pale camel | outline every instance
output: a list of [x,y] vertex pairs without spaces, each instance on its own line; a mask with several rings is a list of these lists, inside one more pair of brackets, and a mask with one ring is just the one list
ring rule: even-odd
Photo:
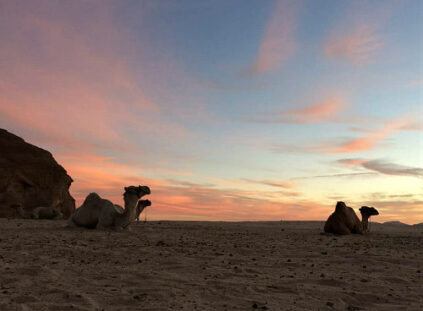
[[25,211],[21,205],[20,204],[17,208],[18,212],[22,218],[29,219],[44,219],[55,220],[62,219],[63,215],[60,211],[58,207],[59,207],[61,203],[60,201],[55,201],[57,202],[53,202],[52,206],[43,206],[34,208],[31,212]]
[[371,216],[375,216],[380,214],[379,213],[374,207],[363,206],[359,209],[362,217],[362,225],[364,233],[369,231],[369,227],[368,223]]
[[58,210],[52,207],[46,207],[46,206],[34,208],[31,212],[27,212],[23,209],[21,205],[19,206],[18,207],[18,211],[21,217],[27,219],[45,219],[56,220],[61,219],[63,218],[63,214]]
[[[326,222],[324,227],[324,231],[328,233],[332,233],[344,235],[353,233],[358,234],[362,234],[366,232],[363,227],[363,225],[352,208],[347,206],[344,202],[337,202],[335,210],[329,217]],[[371,213],[367,213],[367,210],[362,213],[363,222],[367,223],[368,219],[371,215],[376,215],[372,210]]]
[[139,199],[143,196],[151,193],[149,187],[145,186],[131,186],[123,188],[125,189],[123,196],[125,204],[125,208],[124,210],[119,206],[115,205],[111,202],[109,200],[103,199],[96,193],[90,193],[87,197],[82,205],[72,214],[68,220],[69,227],[81,227],[103,229],[109,228],[116,229],[125,229],[134,219],[136,206]]

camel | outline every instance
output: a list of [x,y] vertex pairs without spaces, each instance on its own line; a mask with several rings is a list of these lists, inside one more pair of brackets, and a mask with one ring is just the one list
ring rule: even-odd
[[368,221],[371,216],[375,216],[380,214],[379,213],[374,207],[363,206],[359,209],[362,217],[362,223],[363,231],[368,233],[369,229]]
[[[139,216],[145,208],[146,207],[151,206],[151,201],[149,200],[139,200],[137,204],[135,215],[135,220],[139,221]],[[121,206],[117,204],[114,204],[115,208],[119,210],[119,212],[124,212],[124,208]]]
[[137,205],[136,210],[135,220],[136,219],[138,223],[139,221],[139,217],[142,212],[146,207],[151,206],[151,201],[147,200],[140,200]]
[[124,210],[119,206],[114,204],[108,200],[101,198],[97,193],[90,193],[86,198],[82,205],[68,218],[68,227],[81,227],[101,229],[125,229],[135,219],[135,210],[139,199],[143,196],[151,193],[150,188],[146,186],[130,186],[124,188],[125,190],[123,195],[125,206]]
[[59,200],[55,200],[51,206],[42,206],[34,208],[31,212],[28,212],[23,209],[22,205],[18,205],[17,210],[21,217],[27,219],[46,219],[55,220],[62,219],[63,215],[58,207],[63,203]]
[[[339,201],[336,205],[335,212],[332,213],[327,220],[324,227],[324,231],[328,233],[333,233],[343,235],[345,235],[353,233],[358,234],[362,234],[367,231],[363,228],[363,223],[361,222],[352,208],[347,206],[344,202]],[[367,227],[368,218],[372,215],[378,215],[373,212],[377,210],[375,209],[371,210],[369,207],[369,210],[365,209],[361,212],[363,221]]]
[[45,206],[41,207],[37,207],[34,209],[29,213],[23,210],[22,205],[18,206],[18,211],[21,217],[27,219],[45,219],[56,220],[61,219],[63,218],[63,214],[58,210],[52,207],[47,207]]

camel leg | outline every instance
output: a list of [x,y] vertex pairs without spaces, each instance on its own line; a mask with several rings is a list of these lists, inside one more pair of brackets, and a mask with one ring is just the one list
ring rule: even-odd
[[69,228],[75,228],[79,226],[73,221],[72,216],[74,215],[70,215],[69,219],[68,217],[67,226]]
[[31,218],[34,219],[39,219],[39,211],[38,209],[34,209],[31,214]]
[[344,224],[343,223],[339,223],[337,227],[337,231],[336,229],[337,234],[343,235],[347,235],[352,233],[351,232],[349,228]]

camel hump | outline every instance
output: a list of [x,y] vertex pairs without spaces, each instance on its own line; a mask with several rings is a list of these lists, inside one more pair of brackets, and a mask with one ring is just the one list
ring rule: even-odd
[[89,203],[97,201],[101,199],[101,198],[98,194],[93,192],[88,195],[84,201],[84,205],[85,203]]
[[336,205],[335,211],[340,211],[346,208],[347,207],[345,203],[342,201],[338,201]]

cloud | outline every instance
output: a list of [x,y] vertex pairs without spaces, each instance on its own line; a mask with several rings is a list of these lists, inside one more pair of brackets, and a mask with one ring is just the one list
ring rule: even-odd
[[338,173],[340,174],[335,174],[319,175],[300,177],[296,177],[292,179],[297,180],[304,179],[321,178],[329,178],[350,177],[358,177],[369,176],[373,176],[376,174],[374,173]]
[[[172,140],[193,135],[182,122],[178,123],[173,116],[181,114],[172,112],[173,107],[166,110],[163,104],[152,100],[150,94],[155,92],[147,81],[152,77],[164,74],[160,66],[155,67],[153,72],[144,56],[151,48],[145,38],[136,37],[121,24],[117,23],[114,17],[115,11],[119,9],[116,3],[97,4],[93,2],[70,2],[60,5],[50,1],[40,1],[36,3],[15,2],[3,3],[0,15],[1,41],[0,57],[2,63],[0,91],[2,95],[0,101],[0,121],[2,125],[19,134],[23,133],[35,143],[57,146],[67,150],[94,150],[103,148],[117,150],[129,150],[150,134],[164,138],[172,136]],[[170,69],[176,67],[168,62],[164,65],[167,74],[173,74]],[[166,115],[171,109],[173,118],[168,119]],[[164,88],[161,84],[160,93],[164,94]]]
[[341,110],[347,106],[346,102],[343,98],[336,96],[331,96],[333,97],[328,97],[320,101],[314,103],[308,107],[300,109],[288,110],[284,114],[288,116],[292,116],[294,122],[299,123],[308,123],[321,122],[325,121]]
[[348,106],[347,102],[343,96],[332,94],[324,95],[321,100],[315,101],[303,108],[299,108],[281,111],[276,111],[263,115],[263,117],[256,118],[252,121],[260,123],[295,123],[302,124],[322,122],[335,121],[334,117],[341,111]]
[[408,176],[423,177],[423,168],[413,167],[402,165],[397,164],[378,159],[374,160],[358,159],[341,159],[336,162],[349,166],[360,166],[366,169],[387,175]]
[[383,41],[379,35],[377,35],[375,28],[369,25],[360,25],[346,33],[336,35],[331,38],[325,43],[324,50],[326,56],[332,58],[346,60],[355,64],[362,64],[367,62],[376,55],[378,51],[383,45]]
[[335,149],[328,150],[327,153],[347,153],[360,152],[372,149],[376,147],[381,141],[395,132],[402,129],[406,125],[409,123],[409,118],[402,118],[387,122],[386,122],[384,127],[377,130],[369,131],[366,136],[361,137],[349,140],[341,144]]
[[261,74],[276,70],[286,62],[295,52],[297,48],[297,44],[294,33],[296,26],[296,21],[297,9],[296,2],[287,0],[277,0],[268,20],[263,37],[261,41],[257,55],[252,69],[252,73],[257,74]]
[[423,79],[414,79],[416,80],[411,80],[404,84],[404,87],[407,88],[418,88],[423,87]]
[[241,180],[251,183],[261,184],[273,187],[281,188],[286,189],[291,189],[296,188],[296,185],[292,184],[294,183],[276,181],[268,180],[257,180],[247,179],[245,178]]

